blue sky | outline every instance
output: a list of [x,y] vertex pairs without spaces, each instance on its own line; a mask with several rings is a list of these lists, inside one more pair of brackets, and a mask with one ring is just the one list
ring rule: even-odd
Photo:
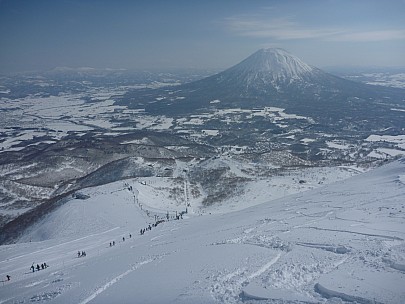
[[0,72],[47,69],[59,66],[109,68],[161,69],[172,68],[228,68],[262,47],[282,47],[312,65],[320,67],[329,66],[405,66],[405,0],[283,0],[277,1],[243,0],[190,0],[186,1],[168,0],[23,0],[0,0]]

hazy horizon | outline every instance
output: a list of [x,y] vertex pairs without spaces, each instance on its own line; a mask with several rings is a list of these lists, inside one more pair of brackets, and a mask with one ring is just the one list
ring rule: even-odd
[[405,0],[381,1],[318,0],[302,1],[200,1],[145,1],[69,0],[55,1],[1,0],[0,5],[0,37],[2,44],[0,51],[0,73],[7,73],[38,70],[47,70],[57,67],[90,67],[100,69],[108,68],[133,70],[146,69],[183,69],[187,68],[210,69],[225,69],[240,62],[260,48],[281,47],[313,66],[321,67],[405,67],[405,22],[403,16],[405,12]]

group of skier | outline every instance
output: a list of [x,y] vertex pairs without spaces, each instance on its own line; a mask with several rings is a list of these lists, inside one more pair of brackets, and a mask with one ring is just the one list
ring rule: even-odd
[[[40,265],[38,264],[37,263],[35,267],[34,263],[32,264],[30,268],[33,271],[31,272],[35,272],[36,269],[38,271],[43,270],[49,267],[49,265],[45,262]],[[8,282],[9,281],[11,280],[11,276],[7,274],[6,277]]]
[[33,272],[35,272],[35,269],[38,271],[46,269],[46,268],[50,266],[48,265],[44,262],[45,263],[40,264],[42,265],[37,264],[35,268],[34,263],[32,265],[30,268],[32,271]]
[[152,227],[155,227],[161,223],[165,222],[165,220],[159,220],[157,221],[153,224],[152,225],[150,224],[145,228],[140,230],[140,235],[143,235],[146,231],[151,230],[152,230]]
[[85,251],[81,251],[81,253],[79,250],[77,254],[79,259],[81,257],[86,257],[86,252]]
[[[140,234],[142,235],[147,231],[149,230],[166,221],[163,219],[157,220],[157,218],[155,218],[156,222],[152,224],[150,224],[145,228],[140,230]],[[44,262],[44,263],[40,264],[36,264],[36,267],[33,262],[30,268],[32,272],[43,270],[50,266]],[[84,251],[78,251],[77,254],[78,258],[82,257],[86,257],[86,252]],[[175,219],[177,220],[182,219],[182,217],[183,213],[177,214],[177,211]],[[109,243],[109,247],[115,246],[115,241],[113,241]],[[11,277],[10,275],[6,275],[7,281],[10,281]],[[125,242],[125,237],[122,237],[122,241]],[[129,238],[132,238],[132,234],[129,234]],[[167,216],[169,220],[169,216],[167,215]],[[133,189],[128,189],[131,190]]]
[[[115,241],[113,241],[109,243],[110,248],[111,247],[115,246]],[[125,240],[125,236],[122,237],[122,242],[125,242],[126,238]],[[130,232],[129,234],[129,238],[132,238],[132,234]]]

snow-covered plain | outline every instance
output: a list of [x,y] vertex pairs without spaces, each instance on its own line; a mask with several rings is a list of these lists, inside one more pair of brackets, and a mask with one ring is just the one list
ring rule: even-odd
[[[230,213],[200,215],[190,212],[177,221],[172,218],[176,211],[184,210],[186,206],[176,206],[169,210],[155,207],[146,215],[154,193],[143,181],[131,180],[83,190],[91,198],[84,200],[71,200],[42,220],[21,238],[18,244],[0,246],[0,276],[4,279],[0,287],[0,303],[233,303],[405,303],[405,159],[346,180]],[[140,236],[139,229],[144,228],[158,216],[166,217],[168,210],[170,219]],[[51,267],[32,273],[30,265],[44,262]],[[87,257],[77,258],[77,250],[86,250]],[[11,281],[6,281],[6,274],[11,275]],[[112,240],[117,244],[110,247]]]
[[400,88],[405,88],[405,73],[397,73],[393,74],[385,73],[366,73],[362,75],[370,78],[371,79],[375,79],[366,82],[367,84],[384,86]]
[[[219,120],[225,124],[226,128],[259,118],[282,129],[288,128],[295,121],[312,124],[316,122],[313,118],[285,112],[285,108],[267,107],[251,109],[232,108],[226,109],[213,109],[205,113],[197,114],[186,117],[172,117],[164,115],[153,115],[146,113],[144,109],[130,109],[126,106],[116,105],[114,99],[126,92],[123,87],[115,88],[92,89],[83,93],[66,93],[55,96],[44,97],[32,95],[19,99],[13,99],[1,98],[0,103],[0,135],[4,138],[0,143],[0,154],[4,152],[21,151],[26,147],[33,144],[48,144],[52,141],[58,141],[72,135],[81,136],[93,132],[107,136],[115,136],[130,132],[142,130],[159,131],[172,130],[181,135],[188,134],[188,138],[200,143],[214,137],[221,138],[223,131],[215,122]],[[404,135],[391,136],[387,135],[370,135],[366,140],[367,145],[374,147],[368,151],[367,157],[374,159],[384,159],[388,156],[405,155],[403,139]],[[328,141],[322,150],[326,153],[331,152],[354,156],[359,153],[352,153],[362,149],[363,142],[341,143],[334,141]],[[282,136],[286,139],[297,140],[297,135],[301,136],[303,132],[302,126],[290,130]],[[300,140],[305,144],[310,144],[317,141],[317,138]],[[326,133],[318,135],[318,140],[334,136]],[[382,151],[377,148],[389,148],[390,150]],[[219,103],[219,100],[214,100],[210,103]],[[398,112],[402,109],[392,109]]]

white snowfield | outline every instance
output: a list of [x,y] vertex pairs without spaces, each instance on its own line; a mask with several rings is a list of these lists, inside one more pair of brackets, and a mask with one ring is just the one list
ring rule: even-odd
[[[148,209],[147,201],[153,199],[145,190],[147,185],[137,188],[138,181],[132,180],[86,189],[83,193],[91,196],[85,200],[71,200],[39,223],[16,244],[0,246],[0,303],[276,303],[405,303],[405,159],[366,173],[326,186],[233,212],[198,216],[198,212],[183,214],[183,219],[174,220],[173,216],[185,207],[177,206],[170,210]],[[157,216],[166,217],[169,210],[169,219],[141,235],[139,230],[144,228]],[[33,272],[29,267],[48,263],[48,268]],[[87,252],[85,257],[77,257],[78,250]],[[109,246],[113,240],[116,246]]]

